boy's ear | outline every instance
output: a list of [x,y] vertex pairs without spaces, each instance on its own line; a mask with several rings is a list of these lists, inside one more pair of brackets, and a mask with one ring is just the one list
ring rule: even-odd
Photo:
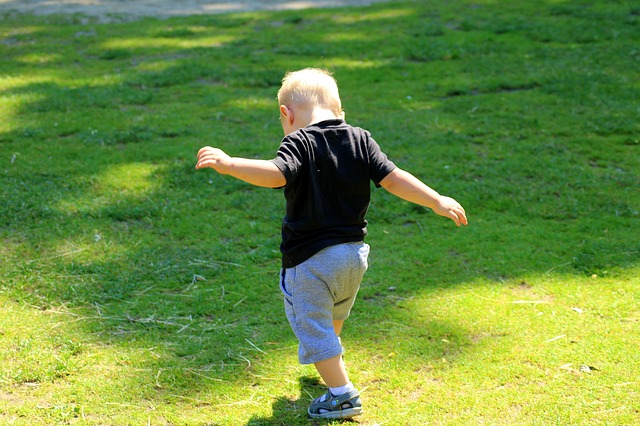
[[285,105],[280,105],[280,112],[283,116],[287,118],[287,121],[291,124],[293,123],[294,119],[294,112]]

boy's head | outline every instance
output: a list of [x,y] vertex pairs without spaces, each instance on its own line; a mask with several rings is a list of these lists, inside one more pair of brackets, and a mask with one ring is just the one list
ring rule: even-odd
[[308,109],[319,108],[328,110],[334,113],[336,117],[343,117],[343,113],[337,84],[335,80],[329,72],[323,69],[313,68],[308,68],[301,70],[287,73],[283,79],[281,88],[278,92],[278,99],[279,105],[284,105],[290,108],[303,108]]

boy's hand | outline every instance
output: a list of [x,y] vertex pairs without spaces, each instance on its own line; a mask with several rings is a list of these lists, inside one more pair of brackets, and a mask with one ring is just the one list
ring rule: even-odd
[[207,146],[200,149],[197,156],[198,162],[197,160],[196,169],[200,169],[209,167],[224,175],[228,174],[231,166],[231,157],[221,150],[220,149]]
[[467,225],[468,223],[465,211],[463,207],[455,200],[452,198],[444,196],[440,196],[437,201],[436,205],[433,209],[433,211],[442,216],[447,217],[451,219],[455,222],[457,226],[463,225]]

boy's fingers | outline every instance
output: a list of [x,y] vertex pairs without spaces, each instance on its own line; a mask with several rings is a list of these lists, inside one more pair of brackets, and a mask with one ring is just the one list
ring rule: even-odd
[[203,167],[208,167],[208,163],[210,163],[210,160],[207,158],[201,157],[203,158],[199,158],[196,164],[196,169],[205,168]]
[[220,166],[223,162],[223,156],[218,152],[214,152],[208,153],[204,153],[199,157],[195,167],[196,169],[207,168],[213,168],[217,170],[216,166]]
[[468,223],[464,209],[461,207],[458,208],[449,210],[449,217],[455,222],[457,226],[465,225],[469,224]]
[[206,147],[199,151],[197,160],[196,169],[204,167],[208,167],[210,165],[207,163],[217,163],[220,158],[219,154],[214,148]]
[[468,222],[465,211],[461,207],[461,209],[457,214],[460,224],[465,225],[469,224],[468,223]]
[[196,165],[196,168],[208,167],[213,164],[215,164],[218,162],[214,159],[202,159],[198,161]]
[[201,156],[203,152],[207,151],[212,150],[212,147],[208,146],[204,146],[206,147],[201,148],[198,152],[197,156],[199,157]]

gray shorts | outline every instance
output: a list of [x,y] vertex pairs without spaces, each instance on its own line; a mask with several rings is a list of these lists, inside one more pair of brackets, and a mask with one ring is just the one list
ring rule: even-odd
[[361,242],[336,245],[325,248],[304,262],[292,268],[281,270],[280,286],[284,296],[284,305],[288,320],[299,342],[298,356],[301,364],[309,364],[325,360],[339,355],[342,351],[342,346],[333,329],[333,320],[345,320],[349,315],[368,264],[369,245]]

